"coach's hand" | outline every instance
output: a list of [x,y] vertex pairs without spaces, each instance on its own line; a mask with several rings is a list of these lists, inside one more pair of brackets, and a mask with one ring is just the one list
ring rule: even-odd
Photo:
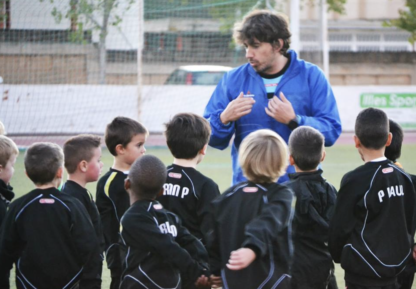
[[273,118],[277,121],[284,124],[288,124],[290,121],[296,117],[293,107],[290,101],[286,99],[286,98],[282,92],[280,92],[280,99],[276,96],[273,97],[269,102],[268,106],[265,110],[266,114]]
[[231,252],[230,259],[228,260],[228,264],[225,265],[231,270],[240,270],[245,268],[251,264],[255,259],[256,255],[253,250],[252,250],[248,248],[241,248],[239,249]]
[[251,97],[244,97],[244,95],[242,91],[237,98],[230,102],[220,116],[221,122],[226,125],[230,122],[235,121],[241,118],[241,117],[250,113],[255,102],[255,100]]

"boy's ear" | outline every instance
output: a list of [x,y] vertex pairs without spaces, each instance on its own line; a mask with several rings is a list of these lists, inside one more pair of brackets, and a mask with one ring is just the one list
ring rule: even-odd
[[83,160],[78,164],[78,168],[81,172],[85,173],[87,170],[88,166],[88,162],[87,162],[84,160]]
[[198,152],[202,155],[206,155],[206,151],[207,151],[208,144],[203,145],[205,146]]
[[361,146],[361,143],[359,139],[356,135],[354,135],[354,139],[355,147],[358,148]]
[[293,165],[291,166],[295,165],[295,163],[294,159],[292,155],[289,156],[289,161],[290,165]]
[[324,150],[323,149],[321,161],[322,163],[325,159],[326,155],[326,151]]
[[0,173],[2,173],[3,167],[4,166],[0,165]]
[[393,137],[392,133],[389,133],[388,138],[386,144],[386,146],[390,146],[390,145],[392,141]]
[[131,182],[130,182],[129,178],[126,178],[124,183],[124,187],[126,191],[130,190],[131,186]]
[[164,192],[164,188],[162,186],[162,188],[159,192],[156,197],[162,196]]
[[115,151],[117,155],[124,154],[124,148],[122,144],[118,144],[117,146],[116,144]]
[[62,166],[57,170],[56,175],[55,177],[61,179],[63,178],[63,172],[64,170]]

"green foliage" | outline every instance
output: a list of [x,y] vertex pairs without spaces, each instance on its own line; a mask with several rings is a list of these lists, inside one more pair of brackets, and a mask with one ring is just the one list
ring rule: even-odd
[[[209,7],[210,14],[221,22],[221,31],[229,31],[233,27],[234,23],[242,18],[246,14],[251,11],[255,9],[269,9],[274,1],[260,0],[203,0],[203,4],[207,7]],[[341,14],[345,13],[344,6],[347,0],[327,0],[328,7],[328,11],[333,11]],[[318,5],[320,0],[301,0],[306,1],[313,5]],[[288,0],[282,0],[281,3],[286,2],[288,3]]]
[[400,18],[387,21],[386,21],[382,24],[387,27],[396,27],[405,31],[410,32],[411,35],[408,40],[413,45],[416,41],[416,0],[407,0],[406,3],[406,9],[402,10],[401,8],[399,11],[399,17]]

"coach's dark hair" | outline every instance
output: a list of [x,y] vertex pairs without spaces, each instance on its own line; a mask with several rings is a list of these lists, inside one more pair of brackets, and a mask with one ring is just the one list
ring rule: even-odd
[[289,151],[297,167],[303,171],[308,171],[316,169],[321,161],[323,152],[325,139],[323,135],[317,130],[311,127],[307,126],[302,126],[295,129],[291,134],[288,141],[289,147]]
[[403,139],[404,136],[403,131],[400,125],[396,122],[390,119],[389,122],[389,130],[391,134],[392,132],[392,140],[390,145],[386,147],[385,152],[385,157],[390,160],[394,162],[395,162],[400,158]]
[[24,162],[26,173],[33,183],[40,185],[46,184],[52,182],[55,178],[57,172],[59,168],[63,166],[64,156],[61,147],[53,143],[44,142],[42,143],[35,143],[30,146],[26,151],[24,158]]
[[147,135],[148,133],[147,129],[143,125],[136,121],[132,119],[125,117],[115,117],[112,122],[107,125],[105,135],[105,142],[108,149],[113,156],[117,156],[116,150],[116,146],[120,144],[124,147],[131,141],[134,136],[141,134]]
[[75,172],[79,163],[84,160],[88,162],[91,160],[94,154],[94,149],[100,147],[101,141],[100,137],[94,135],[86,134],[82,134],[71,138],[66,141],[63,147],[64,155],[64,162],[66,170],[70,174]]
[[130,188],[133,194],[137,195],[141,198],[150,199],[155,199],[157,195],[161,190],[166,180],[167,174],[166,167],[160,159],[155,156],[149,155],[145,155],[136,160],[131,167],[129,173],[128,177],[130,181]]
[[366,148],[375,150],[380,149],[385,146],[388,138],[389,132],[389,120],[385,112],[379,109],[373,108],[368,108],[361,111],[358,115],[356,119],[355,128],[355,133],[362,145]]
[[254,10],[244,17],[242,21],[235,24],[233,37],[236,43],[241,45],[246,42],[252,46],[256,40],[269,43],[275,47],[279,47],[278,39],[283,39],[283,46],[280,51],[281,54],[285,55],[290,46],[290,39],[291,35],[286,17],[282,14],[278,14],[268,10]]
[[210,126],[207,120],[198,115],[190,113],[181,113],[174,116],[169,122],[165,124],[166,129],[165,133],[167,144],[173,156],[179,159],[193,159],[209,140],[211,132]]

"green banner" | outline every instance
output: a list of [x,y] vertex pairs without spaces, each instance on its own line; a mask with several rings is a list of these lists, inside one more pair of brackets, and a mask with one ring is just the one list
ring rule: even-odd
[[373,107],[378,108],[416,108],[416,93],[364,93],[360,95],[360,106],[363,108]]

